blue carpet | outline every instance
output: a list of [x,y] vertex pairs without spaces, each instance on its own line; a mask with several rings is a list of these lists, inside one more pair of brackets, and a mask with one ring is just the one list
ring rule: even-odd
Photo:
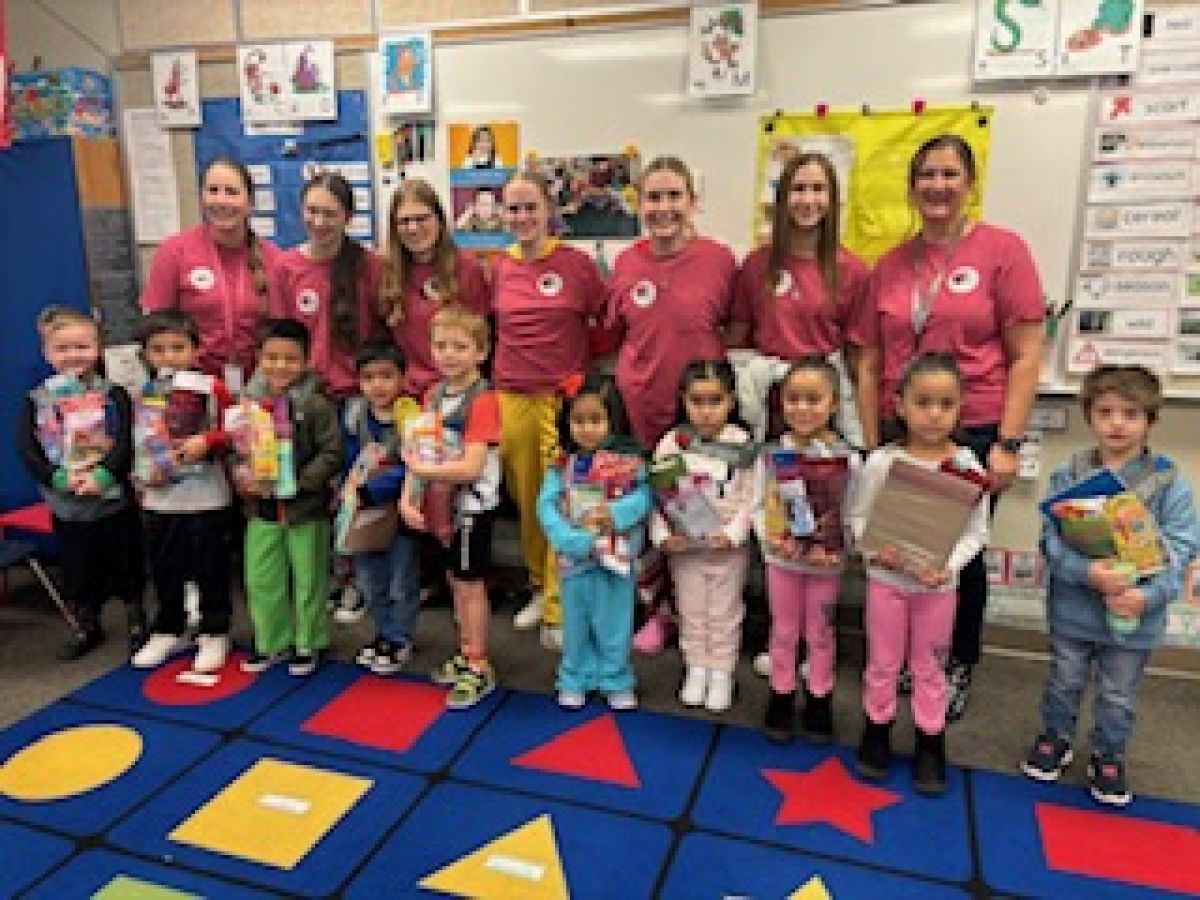
[[676,854],[660,897],[664,900],[695,900],[699,898],[786,898],[818,876],[834,900],[950,900],[969,896],[962,890],[799,854],[693,832],[684,837]]
[[[316,678],[251,724],[248,729],[249,734],[316,752],[344,755],[378,764],[396,765],[422,772],[433,772],[445,767],[502,699],[504,691],[496,691],[475,707],[467,710],[444,710],[407,751],[399,752],[351,740],[302,730],[306,721],[349,688],[365,679],[375,679],[361,667],[331,662],[323,667]],[[402,706],[392,705],[386,708],[370,710],[370,715],[395,721],[404,717],[406,711]],[[396,676],[387,680],[417,686],[423,689],[429,686],[428,680],[407,676]]]
[[[332,760],[297,751],[235,739],[110,833],[107,840],[115,846],[139,852],[170,856],[184,864],[230,878],[278,890],[294,896],[323,896],[335,890],[406,810],[424,787],[423,779],[346,760]],[[167,835],[261,758],[269,758],[371,779],[374,784],[292,870],[282,869],[173,841]]]
[[1170,853],[1185,854],[1194,872],[1200,860],[1200,807],[1167,801],[1139,797],[1121,812],[1096,804],[1082,786],[1035,783],[1027,778],[991,773],[971,773],[975,817],[984,881],[999,890],[1053,897],[1081,897],[1126,900],[1130,898],[1197,896],[1200,890],[1185,893],[1155,889],[1101,877],[1051,869],[1037,818],[1035,803],[1070,810],[1082,810],[1100,817],[1093,821],[1129,828],[1116,851],[1137,860],[1143,849],[1137,846],[1139,824],[1149,825],[1145,852],[1159,853],[1164,838],[1155,824],[1166,823],[1184,827]]
[[[449,783],[434,788],[346,890],[346,900],[376,900],[381,897],[443,897],[443,893],[424,890],[417,886],[422,879],[542,815],[548,813],[572,900],[595,898],[629,900],[649,896],[663,864],[672,835],[666,826],[557,803]],[[526,883],[514,879],[514,889],[499,896],[540,896]],[[523,887],[530,893],[517,893]]]
[[452,769],[453,776],[578,802],[590,803],[618,811],[628,811],[668,820],[681,814],[692,791],[709,746],[714,727],[704,722],[661,714],[640,712],[613,714],[628,756],[642,786],[636,788],[514,765],[511,760],[601,716],[610,714],[606,706],[594,703],[581,711],[563,711],[549,696],[512,693]]
[[17,723],[0,733],[0,760],[7,760],[16,752],[42,738],[72,727],[88,725],[111,725],[129,727],[141,736],[143,743],[141,754],[130,768],[114,780],[89,791],[65,799],[43,802],[27,802],[0,794],[0,815],[61,831],[79,837],[96,835],[124,816],[132,807],[170,782],[184,770],[213,749],[219,741],[219,736],[211,732],[140,718],[116,711],[104,711],[63,701],[55,704]]
[[0,870],[3,874],[3,883],[0,890],[5,896],[14,895],[63,861],[74,849],[73,843],[65,839],[29,829],[23,826],[0,822]]
[[68,898],[91,897],[114,880],[122,877],[162,888],[166,888],[199,897],[218,898],[222,900],[269,900],[278,896],[234,885],[211,878],[152,863],[104,850],[91,850],[78,856],[26,896],[30,900],[64,900]]
[[[799,773],[828,768],[827,760],[838,760],[847,772],[853,773],[853,750],[843,747],[821,749],[799,742],[783,746],[771,743],[757,731],[731,727],[724,730],[704,780],[692,818],[697,827],[726,834],[743,836],[903,871],[955,881],[967,881],[972,870],[967,833],[967,817],[962,770],[951,768],[948,774],[948,790],[942,798],[926,799],[914,794],[909,760],[894,760],[889,777],[877,786],[898,795],[900,801],[872,813],[873,844],[822,822],[776,825],[776,818],[784,808],[784,796],[763,774],[763,769]],[[929,853],[931,837],[936,836],[938,852]],[[851,791],[865,784],[852,776]]]
[[232,696],[197,705],[184,705],[156,702],[144,694],[146,680],[154,677],[159,670],[141,670],[123,665],[79,689],[69,698],[88,704],[222,730],[231,730],[244,725],[291,691],[303,685],[306,681],[288,675],[284,666],[276,666],[254,677],[250,685]]

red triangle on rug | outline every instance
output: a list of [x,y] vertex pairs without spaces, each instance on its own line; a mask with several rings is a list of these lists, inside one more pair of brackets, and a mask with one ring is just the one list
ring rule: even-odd
[[629,756],[625,743],[612,713],[606,713],[590,721],[562,733],[547,742],[512,759],[513,764],[527,768],[610,783],[631,788],[641,788],[641,782]]

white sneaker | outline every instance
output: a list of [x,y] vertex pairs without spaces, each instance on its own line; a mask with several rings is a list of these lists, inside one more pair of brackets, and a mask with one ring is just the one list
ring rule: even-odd
[[708,673],[709,677],[704,705],[709,712],[716,713],[723,713],[731,707],[734,684],[732,673],[723,671],[713,670]]
[[618,691],[607,694],[606,698],[608,705],[613,711],[629,711],[637,709],[638,705],[638,700],[636,694],[632,691]]
[[199,626],[201,618],[200,606],[201,602],[201,594],[198,586],[195,582],[189,581],[184,583],[184,606],[186,613],[187,626],[192,629]]
[[543,618],[544,604],[544,597],[540,592],[534,594],[530,601],[514,615],[513,622],[514,628],[518,630],[531,630],[541,624]]
[[582,708],[586,703],[586,697],[582,692],[574,691],[559,691],[557,694],[557,702],[560,707],[570,710],[577,710]]
[[366,613],[366,603],[357,587],[352,583],[344,586],[335,606],[332,619],[339,624],[354,624],[363,619]]
[[540,631],[540,643],[545,649],[557,652],[561,652],[563,648],[563,632],[561,626],[543,625]]
[[752,667],[755,674],[764,678],[769,678],[771,673],[771,664],[769,652],[763,651],[756,655],[753,660]]
[[197,636],[197,651],[193,664],[193,669],[198,672],[210,673],[218,671],[226,664],[230,647],[229,638],[225,635],[208,635],[202,634]]
[[132,667],[141,669],[155,668],[161,665],[171,656],[189,645],[189,641],[181,635],[154,633],[130,660]]
[[681,703],[689,707],[698,707],[704,702],[708,684],[709,673],[707,669],[700,667],[687,667],[685,678],[678,696]]

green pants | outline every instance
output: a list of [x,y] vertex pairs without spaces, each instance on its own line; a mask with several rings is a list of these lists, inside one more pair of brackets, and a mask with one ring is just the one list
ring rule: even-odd
[[[312,652],[326,649],[330,643],[329,619],[326,605],[330,565],[331,527],[329,520],[310,521],[287,526],[259,519],[252,519],[247,523],[245,549],[245,575],[249,611],[253,626],[256,650],[263,654],[276,654],[293,647],[299,652]],[[289,603],[289,587],[294,601]]]

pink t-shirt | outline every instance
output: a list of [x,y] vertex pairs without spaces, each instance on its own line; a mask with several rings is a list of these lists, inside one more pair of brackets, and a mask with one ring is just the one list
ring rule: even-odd
[[[430,341],[430,320],[442,303],[431,283],[436,270],[434,264],[417,264],[410,265],[406,273],[406,283],[403,298],[403,318],[391,327],[393,338],[406,357],[408,390],[413,397],[422,397],[431,386],[442,378],[433,364]],[[458,250],[457,261],[457,275],[458,289],[454,301],[482,315],[488,315],[490,298],[481,267],[472,254]]]
[[610,318],[625,332],[617,355],[616,378],[628,411],[634,436],[646,447],[653,448],[674,421],[679,378],[689,362],[696,360],[722,360],[725,354],[721,330],[729,317],[736,264],[729,247],[707,238],[695,238],[678,255],[656,257],[645,239],[624,250],[615,261],[610,298]]
[[496,318],[497,338],[492,380],[498,389],[528,394],[554,393],[565,376],[585,370],[589,360],[588,333],[589,320],[603,317],[608,291],[593,260],[585,253],[561,243],[540,259],[520,260],[503,253],[495,258],[492,283],[492,309]]
[[[894,412],[896,392],[905,363],[923,351],[950,352],[959,364],[965,383],[962,422],[966,427],[998,423],[1002,415],[1008,372],[1002,333],[1015,324],[1042,322],[1045,316],[1043,288],[1028,247],[1020,237],[1010,231],[980,222],[947,255],[947,248],[911,240],[896,247],[878,261],[871,282],[870,311],[864,321],[863,344],[882,348],[881,414],[888,416]],[[938,272],[946,273],[940,288],[929,304],[927,321],[919,336],[914,325],[915,296],[919,284],[927,293]]]
[[274,274],[281,252],[271,241],[257,238],[268,295],[264,297],[256,293],[254,276],[250,269],[247,250],[243,247],[229,248],[216,244],[206,226],[198,226],[173,235],[159,246],[140,300],[143,311],[148,312],[177,308],[191,315],[196,321],[201,337],[198,365],[205,374],[223,377],[225,364],[237,364],[246,378],[254,369],[257,332],[275,302],[275,283]]
[[[300,320],[309,328],[311,339],[310,363],[337,400],[356,393],[358,380],[353,362],[359,346],[345,348],[335,339],[331,305],[332,290],[331,283],[333,260],[312,260],[299,247],[282,253],[276,271],[278,301],[272,314]],[[370,250],[364,252],[359,273],[357,296],[357,327],[359,340],[384,334],[378,315],[382,259]]]
[[735,282],[732,321],[750,324],[752,346],[763,353],[788,360],[815,353],[825,355],[842,350],[846,344],[862,344],[861,324],[869,280],[869,270],[859,258],[844,249],[839,251],[837,261],[837,304],[829,303],[822,273],[815,258],[786,257],[773,292],[767,293],[766,284],[769,248],[763,247],[751,252],[744,261]]

